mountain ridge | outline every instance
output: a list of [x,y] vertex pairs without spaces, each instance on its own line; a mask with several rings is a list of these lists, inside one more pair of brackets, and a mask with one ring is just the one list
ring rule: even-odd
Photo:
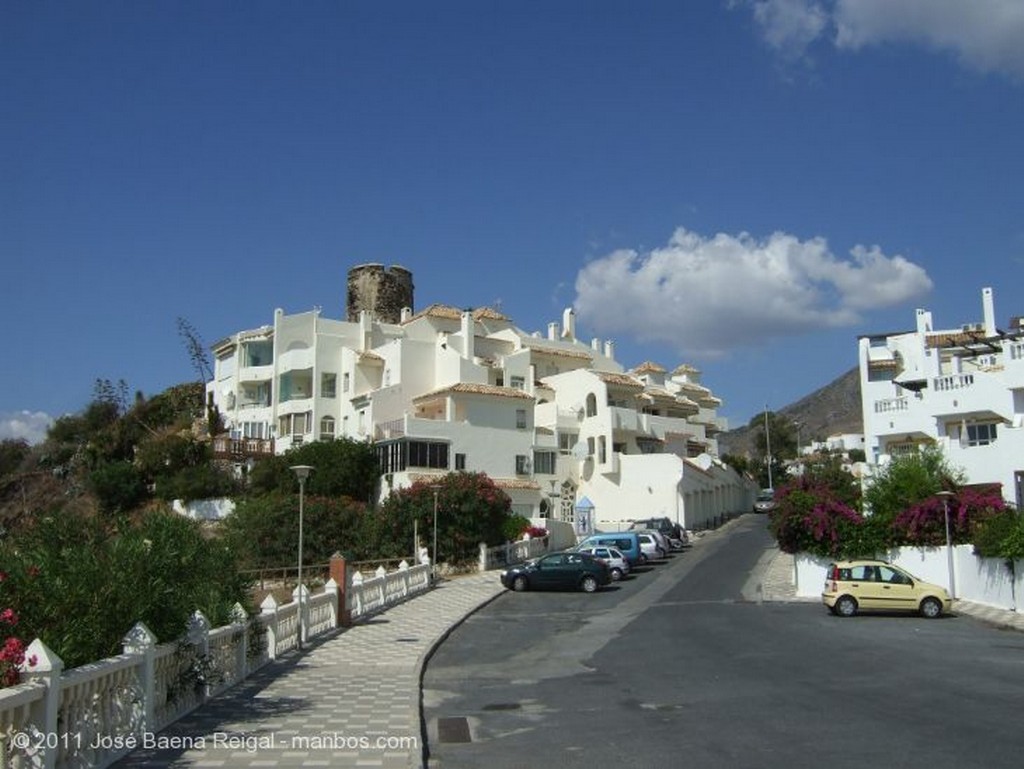
[[[852,433],[863,434],[863,421],[859,369],[854,367],[831,382],[775,412],[799,425],[799,440],[802,446],[812,441],[822,441],[831,435]],[[749,424],[721,433],[718,437],[720,455],[732,454],[750,456],[754,454],[754,441],[755,429]],[[755,416],[752,422],[760,418]]]

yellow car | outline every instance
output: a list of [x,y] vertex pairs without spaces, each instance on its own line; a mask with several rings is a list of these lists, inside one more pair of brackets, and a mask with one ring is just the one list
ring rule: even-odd
[[951,609],[952,600],[946,588],[922,581],[905,571],[885,561],[871,560],[853,560],[833,563],[828,566],[822,597],[823,602],[834,614],[844,617],[854,616],[859,610],[874,611],[902,611],[917,612],[927,618],[936,618]]

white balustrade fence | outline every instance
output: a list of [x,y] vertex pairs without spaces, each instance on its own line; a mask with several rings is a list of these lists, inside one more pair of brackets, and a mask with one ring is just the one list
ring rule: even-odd
[[[62,660],[38,638],[29,645],[25,658],[36,657],[36,665],[24,667],[21,685],[0,689],[0,769],[102,769],[143,744],[145,736],[154,734],[268,663],[299,647],[299,595],[297,587],[290,602],[280,606],[271,595],[262,603],[260,613],[250,617],[240,605],[235,606],[230,624],[214,629],[200,611],[192,616],[185,635],[176,642],[161,644],[143,623],[137,623],[123,639],[123,654],[66,671]],[[345,606],[340,605],[342,592],[333,578],[327,582],[322,593],[312,595],[302,587],[303,642],[336,629],[345,615],[357,620],[432,587],[430,563],[410,568],[403,560],[396,572],[387,573],[382,566],[369,580],[355,572],[345,595]]]
[[548,552],[548,537],[542,537],[510,542],[494,547],[489,547],[484,543],[480,543],[479,571],[485,571],[524,562]]

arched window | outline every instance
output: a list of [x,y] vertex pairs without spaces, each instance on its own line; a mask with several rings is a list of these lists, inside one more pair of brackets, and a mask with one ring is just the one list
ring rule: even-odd
[[586,402],[586,417],[592,417],[597,415],[597,402],[596,395],[592,393],[587,395]]

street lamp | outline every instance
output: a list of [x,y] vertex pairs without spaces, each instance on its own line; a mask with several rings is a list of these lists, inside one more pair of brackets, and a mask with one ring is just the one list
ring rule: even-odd
[[299,483],[299,519],[298,542],[298,571],[297,575],[298,599],[297,642],[297,648],[301,651],[303,640],[303,586],[302,579],[303,557],[303,528],[304,506],[304,488],[306,480],[314,467],[306,465],[296,465],[289,468],[296,473]]
[[433,544],[432,567],[432,579],[436,581],[437,573],[437,524],[438,502],[438,493],[441,488],[441,484],[431,484],[430,488],[433,490]]
[[953,498],[957,495],[950,491],[944,490],[939,492],[935,495],[942,498],[944,511],[945,533],[947,556],[948,584],[951,598],[955,598],[955,590],[954,569],[951,537],[949,511],[949,499]]

